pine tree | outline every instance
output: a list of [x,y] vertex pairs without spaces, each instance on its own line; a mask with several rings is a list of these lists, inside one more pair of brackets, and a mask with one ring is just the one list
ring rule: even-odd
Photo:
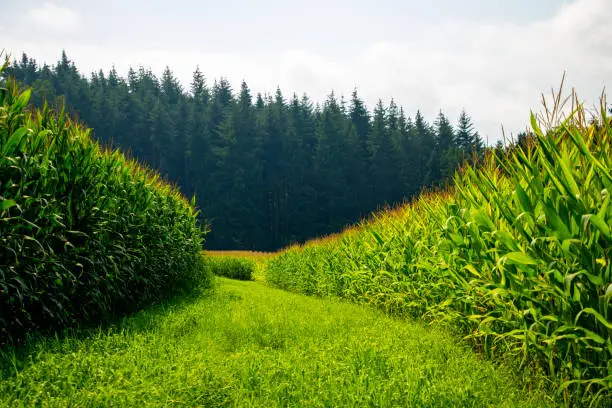
[[358,96],[356,88],[352,94],[349,112],[350,123],[354,131],[355,155],[356,155],[352,169],[359,177],[360,181],[355,191],[358,211],[358,214],[366,215],[372,208],[372,182],[370,168],[371,159],[372,155],[369,146],[369,139],[371,128],[370,114],[364,102]]
[[416,169],[415,179],[412,181],[415,187],[414,194],[420,189],[432,181],[432,176],[431,171],[435,145],[434,133],[430,126],[425,120],[419,110],[415,116],[413,144],[412,149],[415,159],[414,161]]
[[470,118],[464,110],[462,110],[458,121],[456,138],[458,146],[466,153],[470,153],[474,150],[476,141],[476,133],[473,126],[472,122]]
[[[372,158],[371,163],[371,169],[373,190],[372,191],[374,202],[379,204],[387,204],[393,202],[395,197],[395,180],[397,165],[397,159],[391,138],[389,124],[389,112],[384,106],[380,99],[374,110],[374,115],[372,129],[370,137],[370,146]],[[397,118],[396,116],[391,119],[396,129],[397,126]],[[394,116],[397,113],[393,111]]]
[[56,95],[65,97],[68,109],[94,128],[93,135],[105,145],[112,144],[160,171],[169,181],[176,182],[187,196],[197,195],[202,222],[212,222],[212,233],[207,236],[207,247],[212,248],[275,249],[288,244],[335,231],[364,216],[384,203],[392,204],[412,196],[427,184],[436,183],[454,170],[463,155],[484,147],[465,112],[457,133],[461,130],[469,150],[459,147],[447,118],[440,113],[432,128],[418,111],[413,122],[392,99],[387,108],[379,101],[372,116],[355,90],[347,102],[332,93],[322,105],[313,103],[306,95],[285,100],[279,88],[274,94],[257,95],[254,102],[247,84],[243,83],[235,98],[229,82],[221,77],[209,90],[201,70],[196,67],[188,91],[184,90],[168,66],[159,80],[150,70],[142,67],[130,68],[124,80],[113,67],[108,73],[94,72],[86,79],[80,73],[65,52],[55,66],[37,65],[35,61],[25,55],[10,66],[9,73],[23,83],[33,87],[33,101],[40,106],[45,98],[53,103]]
[[191,95],[194,99],[196,101],[205,105],[208,104],[210,96],[209,91],[206,86],[206,82],[204,76],[200,70],[199,66],[197,66],[193,74],[190,91],[191,91]]
[[441,110],[435,122],[436,140],[436,148],[434,157],[436,161],[432,167],[433,178],[435,182],[443,181],[451,177],[461,160],[461,151],[457,144],[454,129],[448,119]]
[[174,75],[167,65],[162,75],[161,86],[161,90],[167,101],[171,105],[178,103],[179,98],[182,96],[183,92],[182,88],[178,80],[174,76]]

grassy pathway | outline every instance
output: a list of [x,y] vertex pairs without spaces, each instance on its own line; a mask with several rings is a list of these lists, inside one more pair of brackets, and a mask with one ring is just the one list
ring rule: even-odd
[[546,406],[546,401],[534,394],[524,393],[510,374],[480,359],[456,340],[442,332],[424,328],[414,323],[397,321],[369,308],[327,300],[316,299],[272,289],[259,282],[242,282],[220,279],[214,294],[174,302],[148,309],[122,321],[117,327],[66,339],[41,342],[19,357],[1,356],[0,406],[14,407],[47,406],[101,407],[114,406],[262,406],[356,406],[480,407],[487,406]]

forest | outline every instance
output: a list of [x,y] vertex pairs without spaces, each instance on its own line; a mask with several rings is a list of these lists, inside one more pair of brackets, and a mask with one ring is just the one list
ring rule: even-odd
[[334,232],[355,223],[375,210],[410,200],[425,188],[443,184],[463,162],[476,160],[484,154],[485,145],[465,110],[455,121],[440,111],[432,124],[418,111],[412,116],[392,100],[386,104],[380,99],[371,111],[355,89],[348,99],[331,92],[323,103],[293,93],[289,98],[278,89],[273,93],[254,93],[244,81],[236,91],[225,77],[210,81],[199,67],[195,68],[191,82],[187,87],[180,83],[168,66],[159,79],[149,68],[130,68],[125,78],[115,70],[93,72],[86,77],[64,51],[56,65],[41,64],[25,54],[6,68],[5,76],[14,77],[21,86],[32,88],[32,104],[42,106],[46,100],[66,108],[71,115],[93,129],[92,136],[104,146],[118,148],[161,173],[166,180],[178,186],[185,196],[197,198],[200,223],[210,229],[205,246],[210,249],[272,250]]

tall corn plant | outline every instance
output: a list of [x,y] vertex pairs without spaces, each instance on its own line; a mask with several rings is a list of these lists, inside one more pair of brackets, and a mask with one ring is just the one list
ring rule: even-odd
[[612,326],[611,206],[610,201],[612,147],[610,121],[603,107],[598,118],[588,124],[584,110],[575,102],[573,115],[564,121],[559,121],[559,98],[557,94],[553,111],[547,112],[548,130],[543,132],[534,115],[532,122],[533,133],[530,143],[497,156],[491,155],[479,168],[467,167],[455,176],[454,187],[445,193],[423,195],[413,203],[394,213],[382,213],[339,238],[289,249],[268,263],[269,281],[282,287],[319,295],[340,295],[357,302],[375,305],[393,313],[408,315],[434,322],[449,323],[463,331],[469,341],[492,358],[519,357],[524,364],[539,365],[556,385],[560,398],[568,404],[590,404],[604,406],[611,401],[612,345],[610,337]]
[[464,248],[454,250],[449,259],[455,271],[473,269],[468,282],[456,280],[467,293],[476,291],[479,301],[469,303],[459,292],[455,298],[464,308],[462,318],[476,325],[472,337],[485,337],[512,349],[526,359],[535,354],[566,394],[566,399],[584,392],[597,398],[610,393],[612,344],[610,339],[612,283],[610,260],[612,210],[609,195],[611,184],[611,134],[606,111],[602,109],[600,120],[590,126],[573,116],[545,135],[532,115],[533,145],[515,151],[511,156],[496,160],[503,176],[496,179],[494,168],[483,171],[469,169],[457,181],[457,202],[464,211],[449,222],[444,230],[447,239],[453,239],[452,234],[461,234],[469,241]]
[[26,334],[42,330],[56,330],[83,321],[96,322],[132,310],[142,304],[157,299],[196,281],[206,285],[209,279],[203,267],[200,253],[203,234],[197,224],[194,202],[187,202],[178,191],[161,180],[153,172],[126,158],[117,151],[106,151],[90,139],[88,130],[71,121],[63,111],[54,114],[46,105],[42,110],[31,112],[26,109],[30,94],[28,90],[20,92],[10,77],[0,92],[0,343],[21,339]]

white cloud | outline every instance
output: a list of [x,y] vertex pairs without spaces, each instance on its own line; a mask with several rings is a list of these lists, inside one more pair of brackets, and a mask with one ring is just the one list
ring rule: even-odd
[[[311,50],[298,49],[263,53],[256,49],[247,52],[209,53],[200,50],[186,51],[138,47],[131,45],[128,38],[121,46],[83,43],[82,39],[74,39],[71,43],[55,40],[50,36],[38,36],[26,41],[0,34],[0,44],[10,44],[15,55],[24,50],[39,61],[56,62],[63,47],[84,74],[100,68],[108,69],[113,63],[121,73],[126,73],[129,66],[145,65],[160,74],[167,64],[187,88],[194,67],[198,64],[209,80],[223,76],[227,77],[237,89],[244,78],[254,92],[273,92],[279,85],[287,98],[293,92],[306,93],[316,101],[322,101],[331,90],[348,97],[355,86],[371,107],[379,97],[386,101],[392,97],[413,116],[419,108],[430,122],[441,108],[454,121],[465,107],[483,136],[491,143],[501,138],[501,124],[509,132],[523,131],[528,123],[530,108],[539,111],[541,93],[559,85],[563,72],[567,71],[566,88],[575,87],[581,97],[590,105],[596,104],[603,88],[612,80],[612,18],[612,9],[606,0],[577,0],[564,6],[550,19],[522,25],[511,23],[493,25],[468,21],[430,27],[420,31],[420,36],[403,41],[374,41],[364,45],[352,56],[329,55]],[[40,9],[39,21],[74,28],[78,22],[77,16],[69,10],[48,3]],[[333,46],[342,50],[341,40]]]
[[46,2],[39,7],[31,10],[28,14],[29,20],[38,27],[54,31],[65,32],[73,32],[80,26],[80,20],[78,14],[71,9],[59,6],[53,3]]
[[358,67],[361,83],[369,83],[368,94],[394,96],[412,112],[420,107],[429,118],[440,108],[456,118],[463,107],[473,116],[478,127],[491,142],[500,138],[500,125],[504,123],[506,130],[519,131],[528,123],[529,109],[540,110],[540,93],[559,85],[563,72],[567,72],[567,87],[576,87],[580,96],[585,98],[588,104],[596,104],[603,88],[612,78],[612,27],[608,23],[612,18],[612,9],[605,0],[580,0],[562,8],[552,19],[525,26],[510,24],[494,26],[465,23],[430,28],[420,42],[375,44],[360,55],[352,65]]

